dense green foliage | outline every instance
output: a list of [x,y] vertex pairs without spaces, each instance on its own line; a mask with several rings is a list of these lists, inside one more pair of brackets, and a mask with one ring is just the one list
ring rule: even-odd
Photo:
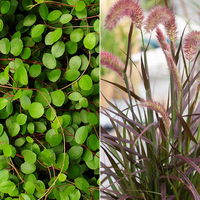
[[99,80],[99,49],[98,45],[99,37],[99,21],[98,17],[99,9],[98,0],[66,0],[58,1],[28,0],[1,0],[0,5],[0,199],[9,200],[28,200],[49,199],[64,200],[99,199],[98,181],[99,175],[99,153],[98,122]]

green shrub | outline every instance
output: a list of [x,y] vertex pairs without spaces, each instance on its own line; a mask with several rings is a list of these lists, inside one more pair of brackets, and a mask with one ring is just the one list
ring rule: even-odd
[[0,132],[0,199],[10,200],[14,199],[27,200],[49,199],[64,200],[99,199],[98,181],[99,175],[99,141],[98,136],[99,66],[99,49],[98,45],[99,37],[99,0],[64,0],[60,1],[26,0],[2,0],[0,6]]

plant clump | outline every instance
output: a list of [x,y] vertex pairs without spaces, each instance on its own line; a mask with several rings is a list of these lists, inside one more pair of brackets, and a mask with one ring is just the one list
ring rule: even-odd
[[83,1],[77,0],[48,1],[40,0],[1,0],[0,5],[0,181],[0,199],[9,200],[21,199],[26,200],[54,199],[59,200],[99,199],[99,140],[98,131],[99,83],[99,21],[98,17],[99,11],[99,0],[87,0]]

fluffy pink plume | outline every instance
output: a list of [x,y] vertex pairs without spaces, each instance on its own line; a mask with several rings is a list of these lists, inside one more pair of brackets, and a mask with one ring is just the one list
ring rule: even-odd
[[157,38],[163,51],[170,51],[170,47],[168,43],[167,44],[166,39],[162,31],[158,28],[156,29],[157,37]]
[[100,55],[101,59],[101,64],[114,71],[120,75],[121,76],[122,76],[122,72],[124,65],[120,59],[116,56],[111,53],[104,51],[102,51]]
[[159,24],[163,24],[167,32],[167,34],[170,40],[174,42],[176,38],[177,32],[177,28],[175,20],[175,17],[173,13],[169,8],[165,7],[158,6],[154,8],[153,8],[145,21],[145,29],[149,32],[154,30]]
[[144,107],[146,107],[152,110],[153,110],[161,115],[163,119],[163,122],[167,131],[169,131],[170,127],[170,119],[168,114],[164,106],[161,104],[157,102],[152,101],[148,100],[150,101],[146,101],[142,102],[141,106],[142,105]]
[[135,26],[140,29],[142,24],[143,18],[144,20],[143,12],[142,8],[140,6],[137,1],[133,0],[118,0],[109,11],[108,15],[106,17],[105,22],[105,26],[106,28],[111,30],[112,29],[116,26],[120,19],[126,16],[130,17],[133,23],[137,25]]
[[197,54],[200,49],[200,31],[193,31],[186,35],[186,36],[184,40],[184,51],[185,55],[188,60],[193,60]]

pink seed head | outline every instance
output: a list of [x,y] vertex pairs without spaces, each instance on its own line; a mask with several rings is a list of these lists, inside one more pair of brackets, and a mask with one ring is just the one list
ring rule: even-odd
[[145,21],[145,27],[146,31],[150,32],[152,31],[160,24],[164,25],[165,28],[168,36],[170,40],[174,42],[176,38],[177,32],[177,28],[175,20],[175,17],[173,13],[169,8],[165,7],[158,6],[154,8],[153,8]]
[[163,51],[170,51],[170,47],[168,43],[167,44],[166,39],[163,33],[160,29],[161,28],[157,28],[156,30],[157,36],[157,38]]
[[118,0],[112,7],[109,11],[107,17],[106,15],[105,23],[105,27],[110,30],[111,30],[116,26],[120,19],[126,16],[130,17],[132,21],[136,26],[136,27],[140,29],[144,18],[143,13],[143,11],[139,4],[134,0]]
[[102,51],[100,55],[101,59],[101,64],[110,69],[114,71],[120,75],[121,76],[122,76],[122,72],[124,65],[122,61],[116,56],[111,53],[104,51]]
[[184,45],[183,47],[185,55],[188,60],[193,60],[197,54],[200,49],[200,31],[193,31],[186,35],[186,36],[184,40]]
[[164,124],[167,131],[169,131],[170,127],[170,119],[168,114],[165,108],[161,103],[149,100],[148,101],[144,101],[140,104],[144,107],[146,107],[160,114],[163,119]]

